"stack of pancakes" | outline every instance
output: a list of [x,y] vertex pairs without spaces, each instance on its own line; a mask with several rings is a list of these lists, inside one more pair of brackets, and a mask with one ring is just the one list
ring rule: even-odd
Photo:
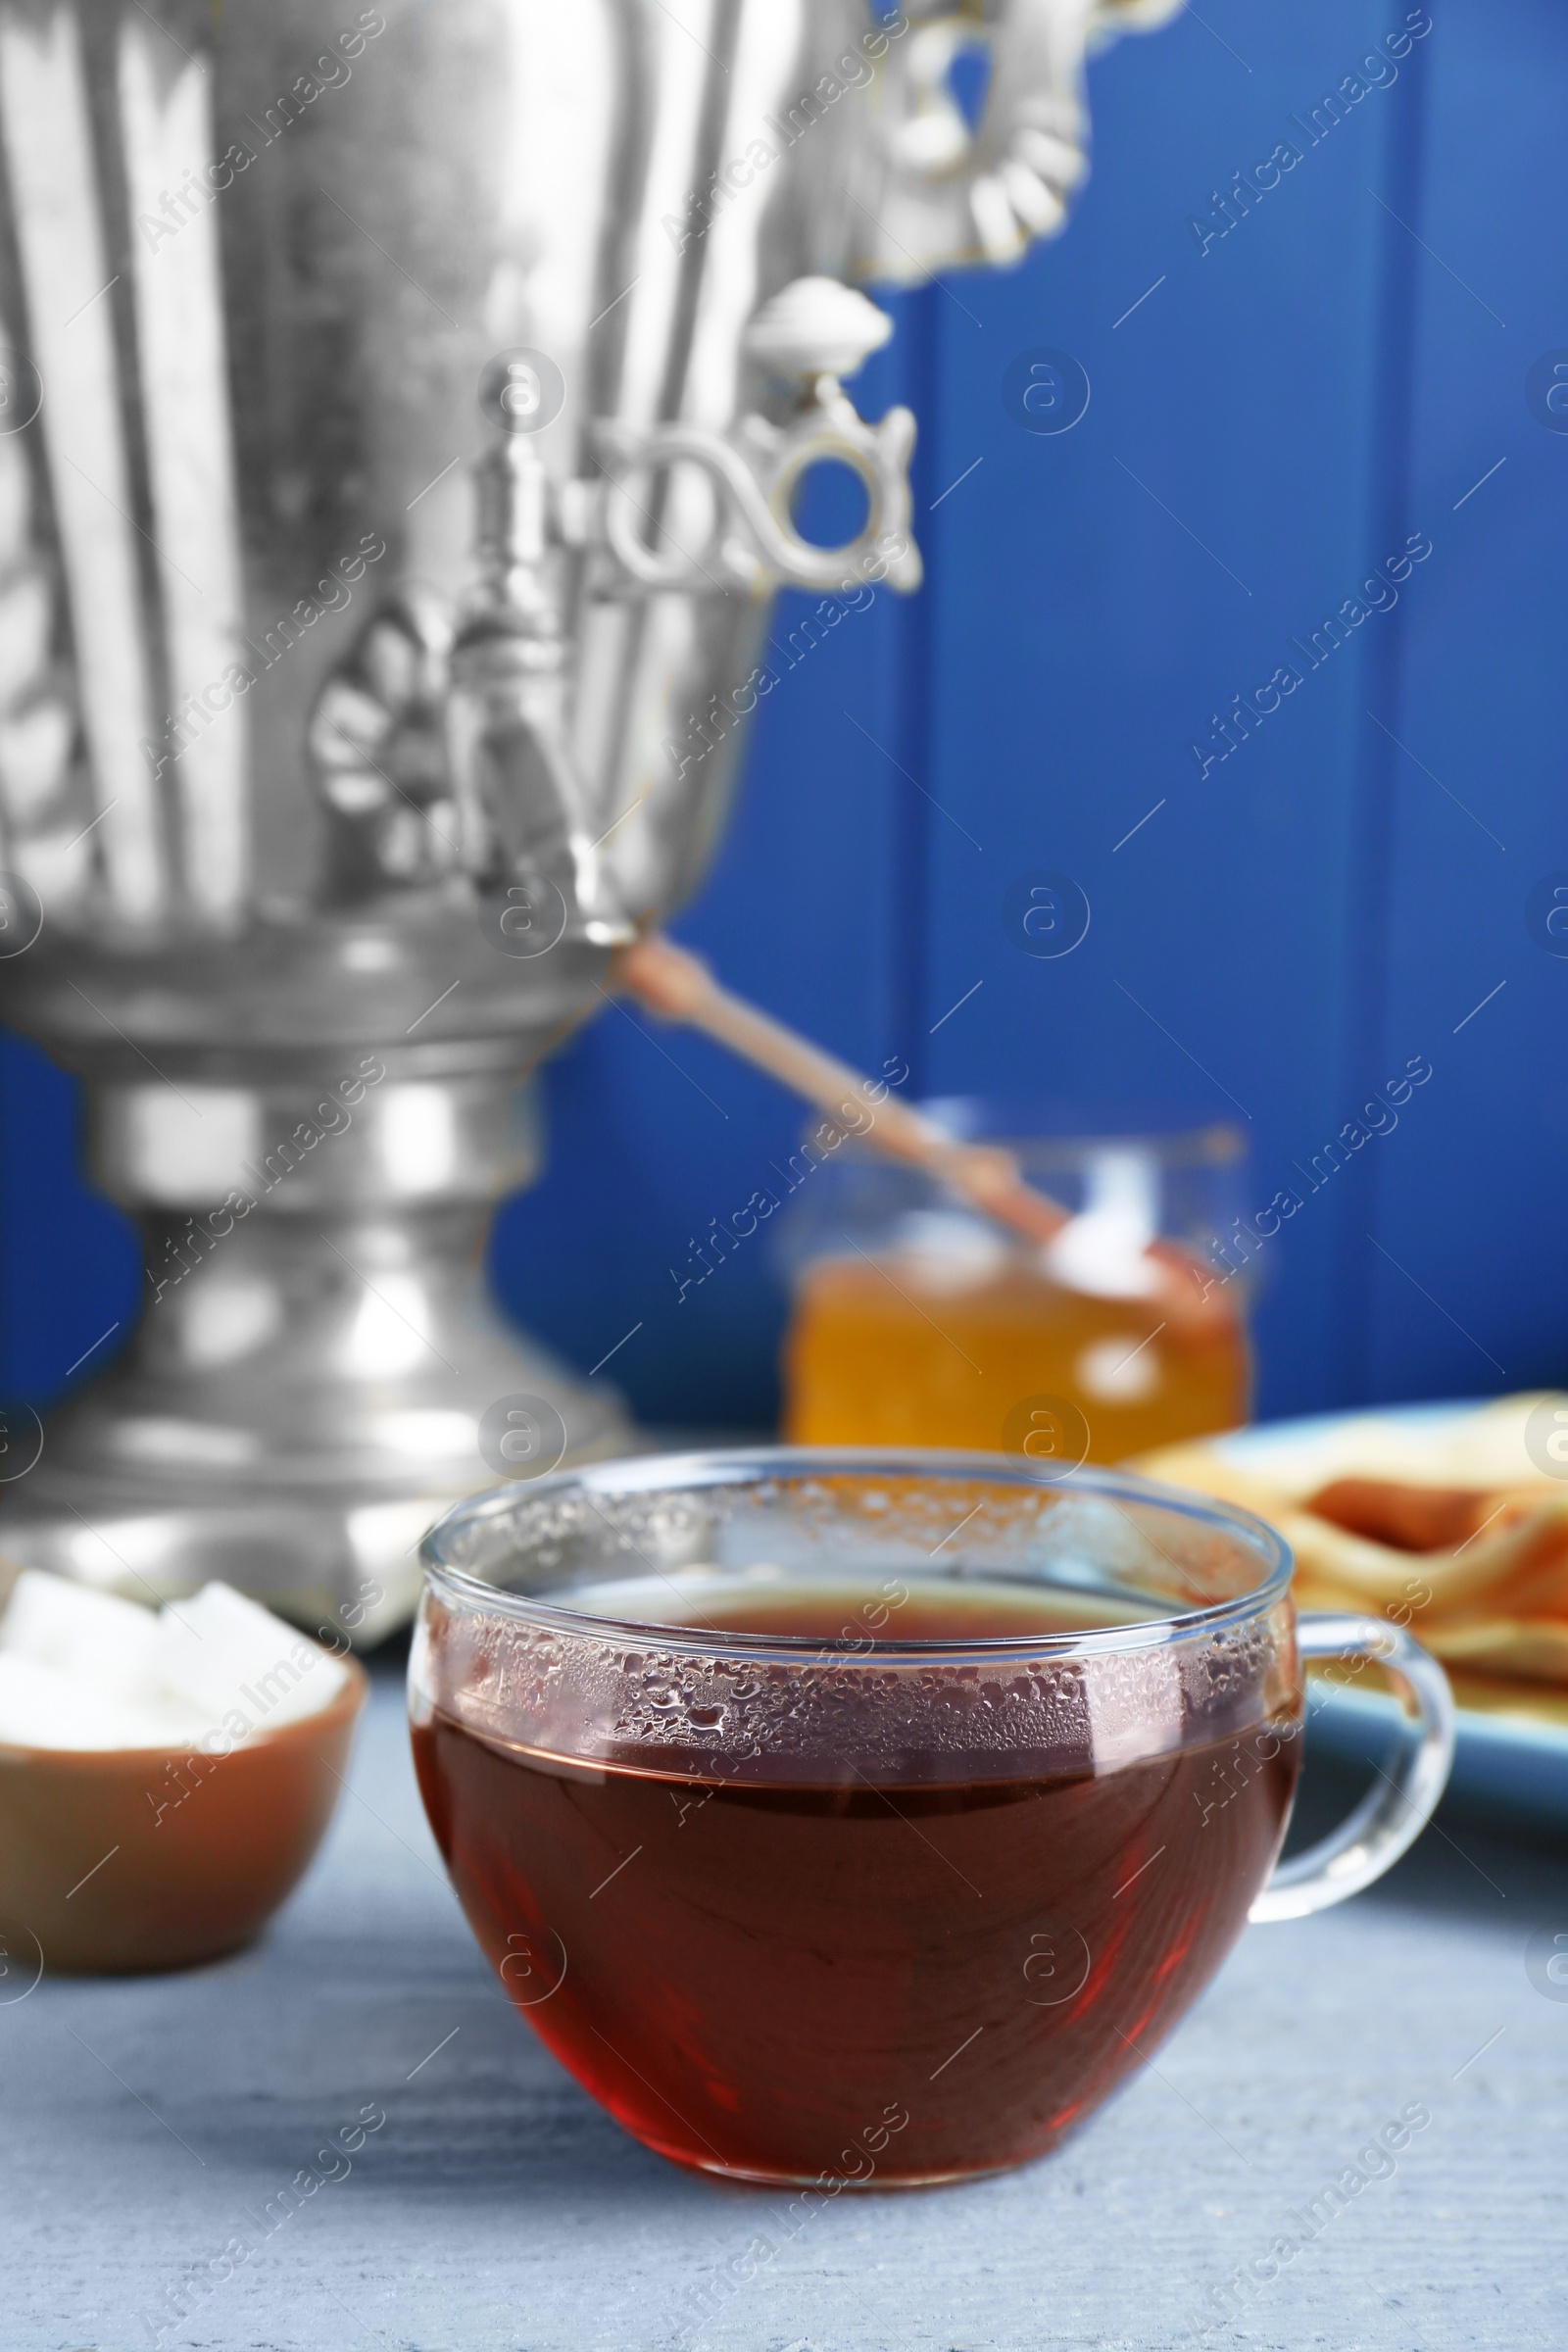
[[[1531,1712],[1568,1720],[1568,1396],[1537,1393],[1403,1419],[1371,1413],[1311,1429],[1250,1430],[1243,1446],[1223,1438],[1162,1447],[1127,1465],[1152,1479],[1232,1500],[1270,1522],[1292,1546],[1297,1562],[1296,1597],[1303,1608],[1358,1609],[1403,1624],[1449,1668],[1465,1703],[1496,1707],[1525,1698]],[[1561,1471],[1543,1467],[1562,1453]]]

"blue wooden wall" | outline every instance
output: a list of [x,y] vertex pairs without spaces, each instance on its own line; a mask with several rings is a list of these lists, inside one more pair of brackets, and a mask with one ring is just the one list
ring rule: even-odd
[[[1526,378],[1568,340],[1568,22],[1558,0],[1431,0],[1432,30],[1373,75],[1360,62],[1423,11],[1381,0],[1205,0],[1203,15],[1117,46],[1092,68],[1096,172],[1065,237],[1005,276],[965,276],[896,303],[898,340],[857,388],[871,407],[905,397],[920,414],[917,517],[931,581],[920,599],[849,615],[764,704],[734,823],[710,885],[678,927],[737,986],[863,1064],[901,1054],[925,1091],[1039,1093],[1096,1117],[1236,1117],[1251,1141],[1254,1207],[1291,1189],[1301,1204],[1262,1253],[1262,1407],[1272,1413],[1568,1379],[1568,959],[1546,952],[1531,893],[1567,864],[1565,433]],[[612,1011],[549,1071],[550,1170],[498,1223],[493,1261],[507,1302],[585,1369],[641,1321],[611,1369],[645,1419],[756,1425],[770,1417],[783,1300],[760,1236],[680,1304],[669,1273],[710,1219],[740,1207],[798,1133],[795,1105],[702,1043]],[[136,1291],[126,1235],[70,1180],[71,1094],[24,1046],[4,1060],[4,1388],[41,1399]],[[1004,919],[1009,886],[1043,868],[1070,873],[1094,909],[1083,947],[1059,961],[1021,954]],[[1091,380],[1090,407],[1070,432],[1030,431],[1004,389],[1039,349],[1069,353]],[[1432,1067],[1396,1119],[1313,1191],[1302,1170],[1412,1058]],[[1430,552],[1313,666],[1311,635],[1412,539]],[[1286,666],[1300,678],[1223,761],[1212,721]],[[1221,236],[1211,198],[1285,143],[1299,155]],[[1342,119],[1313,138],[1313,109],[1355,76]]]

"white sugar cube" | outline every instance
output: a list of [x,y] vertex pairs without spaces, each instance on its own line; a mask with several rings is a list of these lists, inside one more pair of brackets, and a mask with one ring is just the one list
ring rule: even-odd
[[132,1698],[149,1690],[158,1637],[158,1619],[152,1610],[59,1575],[24,1569],[17,1580],[0,1624],[0,1650],[50,1667],[108,1695]]
[[0,1650],[0,1744],[61,1750],[116,1750],[140,1747],[174,1747],[192,1742],[192,1718],[188,1709],[176,1717],[155,1705],[140,1707],[106,1692],[85,1680],[9,1649]]
[[347,1676],[342,1663],[250,1599],[220,1584],[211,1584],[192,1598],[166,1607],[160,1616],[153,1670],[166,1691],[224,1723],[237,1714],[249,1730],[270,1730],[319,1711],[337,1695]]
[[19,1576],[0,1623],[0,1743],[68,1750],[196,1746],[216,1733],[221,1745],[299,1720],[330,1704],[347,1679],[344,1665],[256,1603],[218,1583],[159,1613],[54,1574],[28,1570]]

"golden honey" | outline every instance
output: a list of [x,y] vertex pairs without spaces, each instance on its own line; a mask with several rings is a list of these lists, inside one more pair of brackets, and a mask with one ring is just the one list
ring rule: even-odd
[[1026,1409],[1032,1400],[1058,1399],[1078,1409],[1088,1427],[1087,1459],[1107,1463],[1155,1446],[1235,1426],[1249,1417],[1251,1366],[1245,1322],[1233,1301],[1182,1275],[1147,1297],[1097,1297],[1066,1287],[1029,1256],[1000,1249],[975,1254],[901,1249],[818,1258],[800,1271],[784,1357],[786,1437],[799,1445],[884,1444],[1021,1451],[1041,1461],[1081,1456],[1083,1434],[1066,1414]]

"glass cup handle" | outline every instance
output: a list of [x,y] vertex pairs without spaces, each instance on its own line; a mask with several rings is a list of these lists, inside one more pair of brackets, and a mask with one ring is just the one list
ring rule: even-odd
[[1298,1620],[1298,1646],[1300,1659],[1363,1657],[1383,1667],[1401,1705],[1399,1747],[1391,1767],[1335,1833],[1277,1868],[1249,1914],[1254,1924],[1299,1918],[1349,1898],[1382,1876],[1413,1842],[1432,1816],[1447,1782],[1454,1746],[1454,1704],[1442,1665],[1405,1632],[1382,1619],[1346,1613],[1311,1613]]

